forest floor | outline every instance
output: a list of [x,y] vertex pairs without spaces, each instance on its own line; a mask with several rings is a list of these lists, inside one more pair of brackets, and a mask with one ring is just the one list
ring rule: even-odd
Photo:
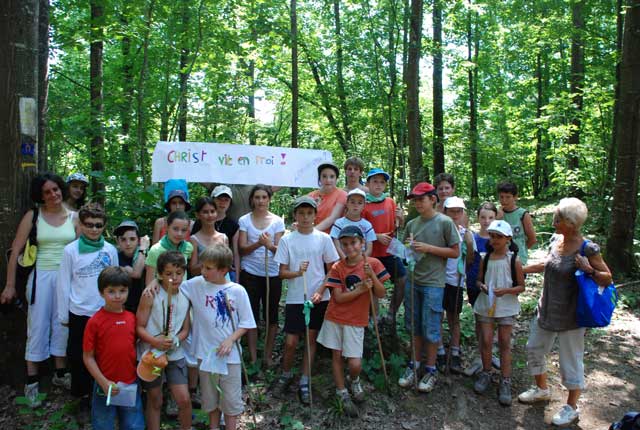
[[[273,398],[266,387],[277,378],[277,371],[265,371],[262,378],[250,386],[253,407],[248,406],[240,421],[239,429],[253,429],[254,414],[258,429],[335,429],[352,430],[365,428],[369,430],[396,429],[542,429],[551,427],[551,417],[565,403],[567,391],[562,388],[559,372],[557,347],[553,349],[548,361],[549,381],[552,388],[551,402],[530,406],[517,403],[517,394],[527,389],[533,382],[526,369],[525,346],[529,330],[528,326],[540,293],[541,277],[535,274],[527,279],[527,290],[521,296],[522,311],[513,332],[513,406],[507,407],[499,406],[496,393],[499,372],[494,370],[494,386],[484,396],[473,393],[474,378],[460,375],[440,375],[436,389],[428,394],[418,394],[413,391],[400,389],[395,382],[399,373],[403,371],[409,352],[408,336],[399,325],[398,336],[393,336],[388,329],[382,332],[383,342],[391,384],[389,393],[384,388],[382,372],[380,368],[374,331],[368,330],[365,342],[364,383],[367,399],[361,407],[359,418],[345,418],[340,411],[340,405],[333,400],[334,387],[331,372],[331,357],[329,351],[320,349],[313,371],[314,408],[303,407],[298,401],[293,387],[286,402]],[[587,430],[606,429],[627,411],[640,409],[640,312],[638,308],[640,286],[624,286],[625,305],[619,305],[610,326],[603,329],[588,329],[586,336],[585,359],[586,388],[579,401],[580,421],[569,428]],[[45,385],[46,399],[43,408],[32,411],[20,406],[20,391],[15,386],[1,385],[0,390],[0,429],[60,429],[71,430],[79,427],[74,418],[74,404],[67,392]],[[471,308],[467,304],[462,314],[463,356],[466,365],[477,356]],[[195,411],[194,428],[207,429],[205,413]],[[163,418],[162,429],[179,428],[175,421]],[[537,249],[532,256],[532,260],[541,259],[545,253]],[[276,356],[281,353],[282,337],[280,335]],[[18,372],[17,368],[4,371]]]

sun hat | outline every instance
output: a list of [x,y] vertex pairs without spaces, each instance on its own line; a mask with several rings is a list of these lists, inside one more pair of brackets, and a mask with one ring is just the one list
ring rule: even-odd
[[89,184],[88,178],[83,174],[78,172],[69,175],[66,179],[66,183],[69,183],[73,181],[76,181],[84,183],[85,185]]
[[179,189],[175,189],[170,192],[167,198],[164,206],[168,213],[170,211],[170,207],[169,203],[173,198],[178,197],[182,199],[185,203],[185,211],[189,211],[191,209],[191,205],[189,201],[189,197],[187,193],[184,191]]
[[387,181],[389,181],[390,177],[390,175],[380,168],[372,168],[368,173],[366,177],[367,182],[371,177],[378,175],[382,175],[385,179]]

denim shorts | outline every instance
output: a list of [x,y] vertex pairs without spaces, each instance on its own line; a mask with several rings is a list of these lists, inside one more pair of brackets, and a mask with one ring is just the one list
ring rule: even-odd
[[93,390],[91,416],[92,428],[95,430],[111,430],[116,428],[116,420],[118,421],[120,429],[135,430],[144,430],[145,426],[145,419],[143,411],[140,391],[139,387],[136,394],[136,403],[134,407],[114,406],[115,405],[106,406],[106,397],[102,391],[98,392],[98,385],[94,381]]
[[405,312],[405,326],[407,330],[411,330],[411,317],[412,303],[411,294],[413,294],[414,307],[413,312],[414,325],[415,335],[423,337],[428,343],[436,343],[440,342],[441,336],[441,321],[443,313],[443,305],[444,287],[422,286],[415,283],[415,288],[407,281],[405,289],[405,296],[404,300]]

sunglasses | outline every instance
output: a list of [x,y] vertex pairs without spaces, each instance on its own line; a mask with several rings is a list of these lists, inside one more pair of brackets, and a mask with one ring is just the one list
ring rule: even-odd
[[103,223],[90,223],[86,222],[82,224],[87,228],[90,229],[96,228],[94,229],[101,229],[105,226],[104,225]]

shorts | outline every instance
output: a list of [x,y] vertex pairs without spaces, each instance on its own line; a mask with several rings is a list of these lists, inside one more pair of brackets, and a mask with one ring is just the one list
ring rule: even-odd
[[401,259],[392,255],[388,255],[390,256],[376,257],[383,265],[391,277],[394,282],[398,279],[405,277],[407,272],[403,264]]
[[317,341],[321,344],[330,349],[342,352],[342,356],[346,358],[361,358],[363,353],[364,327],[359,327],[341,324],[331,321],[325,320],[319,333]]
[[467,290],[467,295],[469,304],[473,307],[481,291],[479,288],[475,287],[473,288],[467,287],[466,292]]
[[[413,309],[413,314],[415,335],[423,337],[428,343],[439,343],[441,338],[441,321],[444,310],[443,306],[444,288],[440,287],[415,285],[415,289],[408,281],[405,288],[405,296],[404,300],[405,312],[405,326],[408,332],[411,330],[411,312]],[[414,308],[412,309],[412,301],[411,296],[413,293]]]
[[445,284],[443,301],[442,305],[445,311],[450,312],[454,312],[460,314],[462,310],[463,298],[463,287],[457,287],[449,284]]
[[[51,270],[33,269],[29,275],[26,288],[26,294],[28,306],[27,329],[27,338],[25,352],[25,361],[40,362],[46,360],[51,356],[66,357],[67,344],[69,333],[68,327],[63,326],[58,319],[56,285],[58,270]],[[36,279],[36,300],[31,305],[31,294],[34,275]]]
[[[259,314],[261,303],[263,311],[263,318],[266,318],[266,277],[253,275],[243,270],[240,273],[240,284],[244,287],[248,294],[251,305],[252,311],[256,324],[260,321]],[[280,300],[282,287],[282,280],[278,277],[269,277],[269,325],[278,325],[278,308]]]
[[169,361],[167,367],[163,370],[162,375],[151,382],[141,381],[142,388],[146,390],[160,386],[166,381],[169,385],[188,385],[188,376],[186,360],[183,358],[173,361]]
[[516,321],[516,317],[515,316],[494,317],[490,317],[482,315],[476,313],[475,315],[476,321],[481,323],[496,324],[499,326],[511,326],[515,325]]
[[228,370],[228,375],[218,375],[203,371],[199,371],[202,411],[209,413],[219,408],[225,415],[234,416],[240,415],[244,409],[244,405],[242,399],[241,364],[227,364]]
[[[285,307],[285,315],[284,332],[288,334],[304,334],[306,326],[303,311],[304,304],[287,304]],[[323,324],[325,312],[328,305],[328,301],[322,301],[322,302],[315,304],[311,311],[309,327],[310,330],[320,330]]]

